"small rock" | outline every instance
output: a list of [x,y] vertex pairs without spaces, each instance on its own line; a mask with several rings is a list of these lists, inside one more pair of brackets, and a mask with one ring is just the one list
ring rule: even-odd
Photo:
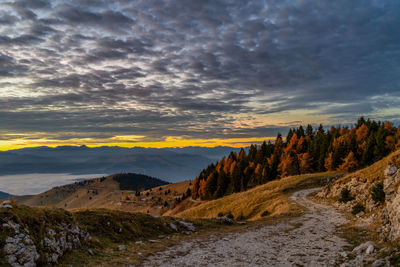
[[178,230],[177,226],[173,223],[169,223],[169,227],[173,230],[177,232],[178,232]]
[[150,215],[154,218],[159,218],[161,217],[154,214]]
[[[360,246],[355,247],[352,252],[358,254],[360,254],[368,249],[368,248],[373,251],[374,247],[374,245],[372,241],[368,241],[364,243],[359,245]],[[370,248],[371,247],[373,248]]]
[[151,243],[158,243],[160,241],[156,240],[147,240]]
[[347,258],[348,254],[347,252],[340,252],[340,256],[344,258]]
[[245,225],[248,223],[245,221],[240,221],[236,223],[239,225]]
[[118,251],[125,251],[126,249],[125,245],[119,245],[117,248]]
[[377,267],[386,266],[386,261],[382,259],[378,259],[376,260],[372,263],[371,267]]
[[141,241],[136,241],[135,244],[142,245],[143,245],[143,242]]
[[193,223],[181,221],[178,221],[179,224],[184,227],[190,231],[192,231],[192,232],[196,231],[196,229],[194,225],[193,224]]
[[365,214],[366,213],[362,211],[356,214],[358,215],[355,216],[359,217],[363,217]]
[[6,205],[2,204],[4,205],[0,206],[0,208],[5,208],[12,209],[13,207],[13,206],[9,204],[4,204]]
[[88,249],[88,251],[87,251],[89,255],[93,256],[94,254],[93,250],[92,249]]
[[3,205],[10,204],[11,204],[11,201],[10,200],[6,200],[2,202]]
[[367,256],[368,255],[369,255],[373,253],[374,251],[374,244],[373,246],[372,244],[368,246],[365,252]]

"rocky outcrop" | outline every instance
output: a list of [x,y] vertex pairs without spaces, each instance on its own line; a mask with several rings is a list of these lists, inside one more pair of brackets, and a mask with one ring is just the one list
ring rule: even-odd
[[12,266],[28,266],[26,267],[36,266],[36,262],[39,258],[39,254],[33,241],[30,237],[28,231],[25,229],[20,229],[20,225],[9,222],[11,223],[5,223],[1,226],[4,227],[14,229],[14,235],[7,237],[5,245],[3,249],[7,262]]
[[58,259],[67,251],[80,246],[82,242],[90,240],[89,234],[85,231],[83,229],[79,228],[77,224],[69,225],[62,223],[57,227],[59,231],[49,228],[47,232],[47,237],[44,237],[41,242],[42,248],[42,254],[47,264],[57,263]]
[[[25,226],[23,224],[19,223],[11,216],[4,216],[2,219],[2,223],[3,233],[7,233],[5,237],[3,236],[5,241],[2,249],[6,260],[12,267],[27,266],[35,266],[39,263],[52,265],[57,263],[58,259],[67,251],[80,246],[82,242],[88,241],[90,237],[88,233],[76,224],[72,223],[67,224],[62,222],[50,225],[45,222],[44,221],[40,228],[45,229],[44,235],[37,233],[33,229],[29,230],[29,225]],[[11,205],[11,203],[4,203],[4,201],[2,206]]]
[[385,172],[386,178],[384,181],[384,190],[386,195],[386,199],[385,206],[382,213],[382,223],[384,226],[384,230],[389,231],[389,240],[394,240],[400,238],[400,189],[399,185],[400,179],[400,169],[393,165],[389,165]]
[[[350,179],[343,178],[343,181],[339,181],[325,187],[317,196],[324,198],[328,198],[338,200],[343,189],[346,188],[350,190],[353,199],[347,202],[343,203],[335,200],[334,205],[341,209],[351,211],[355,204],[358,203],[362,204],[366,208],[365,213],[358,214],[358,217],[363,217],[361,222],[380,225],[377,230],[380,234],[381,238],[393,241],[400,238],[400,166],[398,166],[400,155],[396,155],[386,163],[383,173],[383,178],[369,180],[361,178],[356,175],[350,176]],[[382,183],[385,196],[384,202],[376,202],[372,199],[371,190],[378,182]]]

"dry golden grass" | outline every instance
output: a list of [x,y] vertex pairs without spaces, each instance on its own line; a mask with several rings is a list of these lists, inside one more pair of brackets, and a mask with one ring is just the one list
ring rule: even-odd
[[206,202],[177,214],[174,216],[189,218],[200,218],[217,217],[219,213],[228,214],[226,213],[231,212],[235,218],[241,218],[249,220],[257,220],[262,218],[261,214],[266,211],[272,216],[291,214],[295,215],[301,212],[302,208],[291,203],[288,198],[292,192],[302,189],[315,187],[324,185],[329,178],[341,176],[343,172],[327,172],[321,173],[293,176],[270,182],[244,192],[234,194],[215,200]]
[[[141,196],[135,196],[135,191],[125,190],[120,190],[117,182],[109,177],[103,180],[97,179],[83,186],[65,186],[51,189],[38,195],[17,197],[15,198],[18,203],[30,206],[56,207],[74,211],[83,209],[102,208],[131,212],[138,212],[155,214],[160,215],[169,209],[173,207],[175,198],[182,196],[190,186],[190,181],[186,181],[178,183],[165,185],[141,192]],[[169,204],[168,208],[163,206],[166,200]],[[165,194],[167,190],[169,193]]]

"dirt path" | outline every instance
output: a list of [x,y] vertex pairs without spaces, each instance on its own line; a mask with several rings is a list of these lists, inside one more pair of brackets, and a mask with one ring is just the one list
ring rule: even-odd
[[335,227],[347,222],[343,215],[332,207],[316,203],[307,198],[310,193],[320,188],[299,191],[293,194],[290,199],[307,208],[307,212],[301,216],[291,220],[273,225],[268,225],[252,228],[244,232],[229,233],[223,237],[212,236],[207,240],[199,240],[195,239],[183,242],[162,252],[160,252],[149,258],[144,262],[143,266],[240,266],[332,266],[337,265],[337,259],[341,258],[340,254],[348,243],[344,240],[334,235]]

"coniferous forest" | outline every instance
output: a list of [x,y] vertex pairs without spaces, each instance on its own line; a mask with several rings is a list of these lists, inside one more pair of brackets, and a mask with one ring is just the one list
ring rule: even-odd
[[359,168],[367,166],[381,159],[396,149],[400,147],[400,126],[396,127],[390,122],[378,122],[361,118],[352,127],[344,126],[331,127],[328,131],[321,125],[315,130],[310,124],[305,127],[301,126],[296,129],[290,129],[285,139],[279,133],[274,142],[263,142],[262,146],[251,145],[247,154],[243,148],[238,154],[234,152],[204,169],[194,181],[192,191],[192,198],[215,199],[233,193],[243,191],[258,185],[286,176],[318,172],[337,170],[353,171]]

